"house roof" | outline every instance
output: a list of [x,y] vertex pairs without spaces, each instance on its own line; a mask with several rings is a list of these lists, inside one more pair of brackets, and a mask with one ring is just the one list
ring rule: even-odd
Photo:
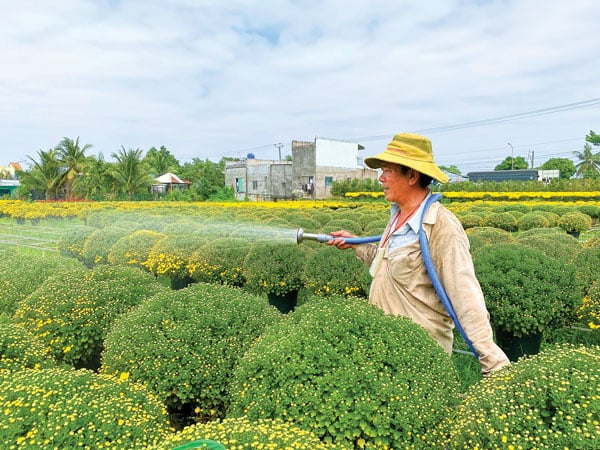
[[188,181],[183,179],[172,173],[166,173],[162,175],[155,179],[158,183],[165,184],[192,184]]

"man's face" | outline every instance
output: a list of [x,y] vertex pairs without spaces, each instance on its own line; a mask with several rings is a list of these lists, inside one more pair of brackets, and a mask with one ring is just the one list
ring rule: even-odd
[[381,174],[379,177],[379,181],[382,185],[386,199],[391,202],[401,203],[401,199],[406,192],[408,187],[408,173],[404,174],[400,171],[400,167],[396,164],[384,163],[381,168]]

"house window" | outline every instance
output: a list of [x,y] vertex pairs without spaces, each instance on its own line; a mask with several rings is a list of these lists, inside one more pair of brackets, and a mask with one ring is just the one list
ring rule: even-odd
[[252,188],[253,190],[257,190],[258,188],[258,182],[257,180],[253,180],[252,183]]
[[325,178],[325,186],[328,187],[332,187],[333,183],[333,177],[327,176]]

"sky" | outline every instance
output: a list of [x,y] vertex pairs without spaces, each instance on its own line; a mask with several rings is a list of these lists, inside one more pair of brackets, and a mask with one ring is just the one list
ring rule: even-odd
[[167,148],[182,164],[196,159],[218,161],[223,157],[244,157],[251,153],[258,159],[274,159],[291,153],[291,140],[311,141],[320,138],[354,141],[364,146],[363,157],[381,152],[397,132],[417,132],[431,138],[437,164],[457,166],[462,172],[491,170],[508,156],[522,156],[536,166],[551,158],[573,158],[573,152],[582,150],[589,130],[600,133],[600,43],[598,32],[600,9],[596,0],[424,0],[55,0],[0,0],[0,60],[0,167],[18,161],[26,168],[65,137],[93,145],[86,153],[114,161],[111,155],[125,149]]

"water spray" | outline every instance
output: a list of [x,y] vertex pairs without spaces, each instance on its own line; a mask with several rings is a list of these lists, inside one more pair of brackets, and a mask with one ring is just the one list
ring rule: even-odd
[[[325,243],[331,240],[337,239],[338,238],[328,234],[321,234],[305,233],[303,228],[299,228],[296,235],[296,240],[299,245],[303,240],[313,240],[321,243]],[[381,240],[381,234],[376,236],[360,237],[342,237],[347,244],[359,244],[372,243],[377,242]]]

